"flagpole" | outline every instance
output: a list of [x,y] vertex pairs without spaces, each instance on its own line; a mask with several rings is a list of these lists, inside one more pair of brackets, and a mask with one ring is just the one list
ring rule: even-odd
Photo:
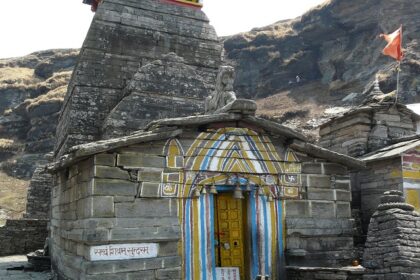
[[400,77],[401,65],[401,61],[398,62],[397,71],[397,84],[396,91],[395,104],[399,103],[398,102],[399,88]]

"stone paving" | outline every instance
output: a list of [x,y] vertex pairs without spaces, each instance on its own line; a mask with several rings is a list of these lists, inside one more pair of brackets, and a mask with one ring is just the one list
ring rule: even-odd
[[7,268],[24,267],[22,266],[28,267],[27,259],[25,255],[15,255],[17,256],[12,256],[0,257],[0,280],[51,280],[51,272],[38,272],[19,270],[7,270]]

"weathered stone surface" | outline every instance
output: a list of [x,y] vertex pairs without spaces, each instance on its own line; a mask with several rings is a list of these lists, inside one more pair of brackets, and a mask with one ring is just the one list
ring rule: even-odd
[[149,199],[145,198],[143,199],[136,199],[134,203],[130,204],[116,204],[115,209],[116,213],[116,217],[123,217],[127,218],[134,217],[159,217],[172,216],[176,215],[176,203],[169,199]]
[[[97,11],[87,37],[82,48],[80,57],[66,97],[58,127],[56,154],[63,154],[69,147],[101,138],[103,133],[112,135],[116,126],[113,119],[117,120],[123,109],[118,104],[126,104],[132,100],[143,106],[143,112],[135,110],[130,112],[137,120],[133,125],[142,125],[141,118],[148,120],[165,116],[174,116],[184,110],[174,110],[166,104],[160,116],[155,109],[162,108],[156,101],[165,98],[169,101],[182,99],[186,101],[184,108],[188,108],[188,114],[199,111],[196,100],[208,95],[209,91],[189,89],[189,83],[181,84],[177,75],[191,75],[192,86],[205,82],[205,87],[199,85],[200,89],[213,87],[217,70],[220,64],[222,48],[213,28],[209,25],[208,20],[201,10],[172,5],[159,1],[130,1],[104,0]],[[174,66],[178,63],[180,69],[187,69],[186,73],[166,73],[156,62],[171,51],[184,60],[174,62]],[[136,85],[141,87],[139,91],[126,92],[125,88],[129,89],[129,81],[145,81],[150,80],[149,84]],[[157,67],[154,75],[146,78],[143,67]],[[193,78],[198,76],[203,77],[193,82]],[[194,96],[183,96],[184,91]],[[130,131],[129,123],[122,120]],[[153,77],[158,83],[152,83]],[[107,125],[105,121],[110,114]],[[145,98],[143,102],[139,94]],[[115,130],[116,134],[123,132]],[[156,64],[149,64],[154,60]],[[160,81],[160,77],[167,77]]]
[[[377,27],[381,25],[384,33],[390,33],[397,29],[401,21],[406,22],[404,40],[410,46],[405,53],[410,59],[409,65],[403,68],[400,83],[400,97],[404,102],[415,103],[419,101],[418,68],[414,66],[419,56],[419,42],[408,34],[419,33],[419,20],[415,15],[419,10],[410,6],[413,2],[409,0],[397,1],[378,0],[373,2],[360,0],[350,2],[334,0],[311,10],[300,17],[284,21],[226,38],[224,43],[227,58],[234,61],[237,66],[237,77],[235,83],[235,90],[240,93],[238,97],[253,98],[260,98],[289,90],[295,99],[301,95],[303,100],[307,99],[308,85],[311,89],[311,96],[322,96],[318,103],[336,101],[338,96],[342,98],[351,93],[359,93],[365,99],[366,84],[375,80],[376,74],[380,73],[380,86],[387,93],[396,89],[396,77],[393,67],[393,60],[380,54],[386,43],[382,40],[370,40],[378,35]],[[385,17],[378,13],[378,6],[388,13]],[[372,42],[366,50],[366,41]],[[295,79],[298,74],[299,82]]]
[[413,211],[414,207],[401,202],[403,193],[399,191],[385,192],[377,211],[373,214],[369,228],[363,259],[363,264],[367,269],[364,279],[417,279],[420,272],[419,266],[420,264],[420,222],[420,214]]
[[113,195],[130,196],[130,195],[134,197],[137,193],[138,184],[133,182],[123,180],[115,179],[94,179],[93,184],[93,195]]
[[43,165],[36,168],[29,187],[27,198],[26,212],[24,215],[25,218],[32,219],[49,219],[49,211],[51,200],[51,190],[53,183],[53,179],[52,175],[44,172],[45,165]]
[[48,220],[23,219],[21,220],[7,220],[6,224],[2,227],[0,227],[0,256],[14,255],[19,254],[26,254],[29,252],[37,250],[44,247],[45,239],[48,234],[47,226]]
[[195,113],[203,111],[203,101],[209,93],[209,89],[204,79],[197,73],[196,69],[190,66],[186,65],[184,60],[173,53],[161,57],[163,58],[143,66],[134,74],[133,78],[128,84],[124,90],[125,96],[114,108],[107,117],[102,128],[103,134],[105,138],[127,135],[144,127],[152,120],[191,115]]

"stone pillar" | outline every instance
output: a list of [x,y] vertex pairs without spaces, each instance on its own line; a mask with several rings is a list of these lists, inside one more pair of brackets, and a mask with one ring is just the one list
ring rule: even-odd
[[420,279],[420,214],[414,211],[414,207],[404,202],[403,192],[397,191],[390,191],[385,193],[381,198],[381,203],[372,217],[368,233],[367,241],[365,245],[364,260],[363,264],[367,270],[363,280],[379,280]]

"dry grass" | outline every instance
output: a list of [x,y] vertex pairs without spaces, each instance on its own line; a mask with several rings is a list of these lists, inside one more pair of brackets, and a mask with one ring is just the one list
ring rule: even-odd
[[8,139],[0,138],[0,151],[5,152],[13,152],[19,150],[20,146],[19,144],[15,143],[15,141],[11,139]]
[[51,89],[54,89],[61,86],[66,85],[67,85],[71,77],[72,71],[65,71],[61,72],[58,72],[54,73],[52,77],[49,78],[45,81],[39,84],[39,86],[46,86]]
[[33,84],[39,82],[40,80],[34,77],[34,70],[29,68],[25,68],[17,67],[14,68],[10,67],[6,67],[4,68],[0,68],[0,85],[5,86],[15,85],[16,86],[21,86]]
[[42,104],[59,101],[63,101],[66,93],[67,91],[67,85],[63,85],[56,88],[43,95],[38,96],[37,98],[24,100],[26,101],[24,102],[28,104],[26,107],[27,111],[29,111],[36,107],[41,105]]
[[[318,138],[318,131],[317,126],[318,120],[325,118],[325,114],[324,113],[328,103],[328,97],[324,93],[328,91],[324,86],[318,83],[311,83],[309,84],[291,88],[291,89],[263,99],[257,100],[258,109],[257,114],[266,118],[274,120],[292,128],[299,130],[314,141]],[[317,95],[317,99],[313,97]]]
[[26,206],[27,190],[28,192],[29,181],[17,179],[9,176],[1,171],[0,173],[0,224],[7,218],[21,218],[23,213],[25,212]]

